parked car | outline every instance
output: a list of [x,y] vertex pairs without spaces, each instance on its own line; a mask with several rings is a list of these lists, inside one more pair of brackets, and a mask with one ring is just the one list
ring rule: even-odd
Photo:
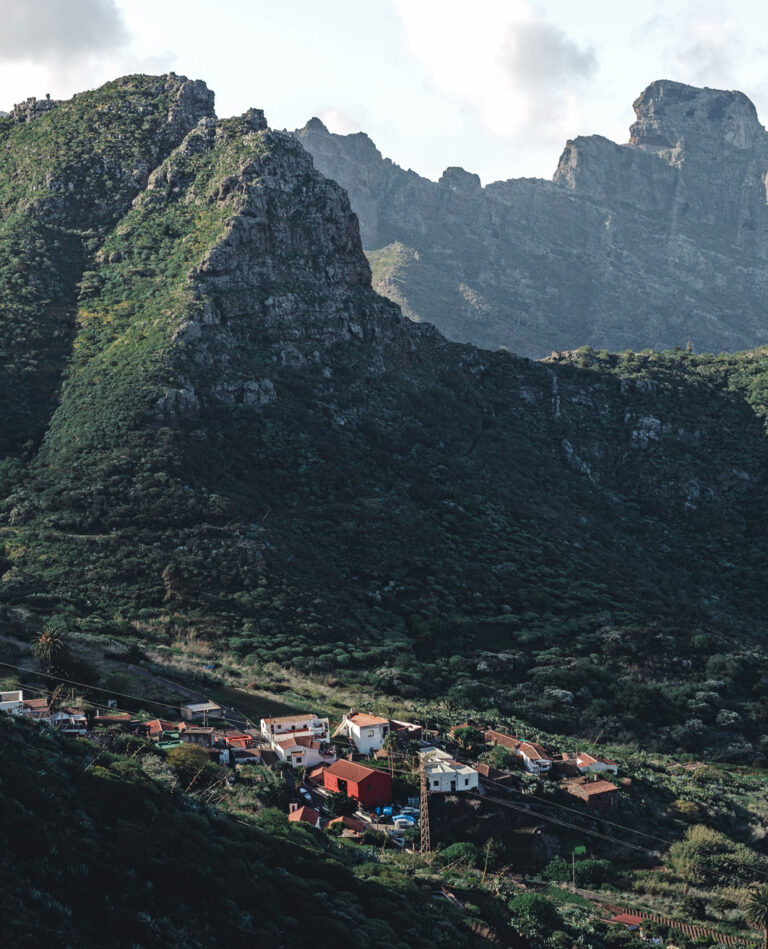
[[393,826],[398,829],[409,829],[416,826],[416,821],[411,815],[401,815],[394,816],[392,819]]
[[309,804],[313,804],[313,800],[310,792],[300,787],[299,792],[302,796]]
[[416,818],[420,817],[420,812],[418,808],[414,807],[407,806],[400,808],[399,815],[410,815]]

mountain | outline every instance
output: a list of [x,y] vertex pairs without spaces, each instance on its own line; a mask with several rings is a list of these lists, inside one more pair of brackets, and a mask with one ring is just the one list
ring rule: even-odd
[[[211,644],[242,675],[272,665],[359,684],[371,692],[514,712],[552,730],[602,729],[607,734],[755,755],[762,734],[761,677],[766,661],[768,349],[715,358],[684,352],[614,355],[583,349],[541,362],[446,341],[432,326],[414,323],[374,292],[355,217],[342,187],[319,174],[296,136],[270,130],[261,110],[219,121],[206,88],[178,77],[130,77],[49,109],[29,122],[0,124],[0,199],[28,256],[5,279],[7,400],[24,425],[7,443],[0,528],[0,618],[17,635],[29,638],[52,615],[77,631],[167,648],[181,631]],[[53,312],[64,314],[54,351],[46,350]],[[38,151],[34,171],[15,171],[33,141]]]
[[333,135],[315,118],[295,134],[313,156],[318,169],[345,187],[360,221],[363,243],[373,268],[375,288],[402,306],[409,317],[432,323],[450,338],[493,349],[501,346],[532,357],[588,344],[597,349],[665,349],[691,342],[697,351],[733,351],[767,343],[768,327],[764,303],[768,281],[768,205],[766,201],[768,137],[750,100],[740,93],[697,88],[665,80],[651,83],[634,103],[636,116],[627,145],[618,145],[598,135],[568,141],[552,180],[512,179],[482,186],[478,177],[459,168],[448,168],[436,184],[385,159],[366,134]]

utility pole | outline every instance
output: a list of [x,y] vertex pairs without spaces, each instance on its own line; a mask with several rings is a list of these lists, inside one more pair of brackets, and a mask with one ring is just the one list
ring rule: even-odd
[[575,892],[576,887],[575,880],[575,853],[576,852],[572,851],[572,885]]
[[432,857],[431,850],[428,796],[429,791],[428,786],[425,757],[421,755],[420,762],[420,852],[428,864],[431,864]]

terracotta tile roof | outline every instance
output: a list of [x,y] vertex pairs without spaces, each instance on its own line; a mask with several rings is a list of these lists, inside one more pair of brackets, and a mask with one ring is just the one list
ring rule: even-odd
[[355,783],[359,783],[377,772],[375,770],[345,759],[340,759],[327,769],[326,773],[332,775],[337,778]]
[[612,766],[616,766],[618,763],[611,759],[602,758],[598,758],[586,752],[582,752],[577,755],[577,763],[581,765],[590,766],[594,764],[599,763]]
[[31,709],[46,709],[48,706],[48,700],[40,698],[41,699],[29,699],[23,700],[23,707]]
[[347,720],[360,727],[367,727],[375,725],[384,725],[388,724],[388,719],[379,717],[365,713],[355,713],[347,716]]
[[596,781],[583,784],[571,785],[585,792],[587,797],[593,797],[609,793],[617,793],[617,789],[615,785],[607,781]]
[[321,743],[309,736],[299,736],[297,737],[287,736],[277,740],[273,743],[280,745],[281,748],[298,747],[317,749],[321,748]]
[[608,920],[609,923],[616,923],[628,926],[640,926],[643,921],[642,917],[629,913],[621,913]]
[[315,827],[320,816],[319,812],[313,808],[306,805],[303,805],[288,814],[288,820],[294,822],[305,822],[309,823]]
[[366,829],[366,824],[356,818],[348,816],[343,816],[332,819],[329,823],[329,827],[341,823],[342,823],[344,827],[357,832],[364,832]]
[[528,742],[501,732],[491,730],[484,733],[484,741],[496,743],[515,751],[519,751],[532,760],[553,760],[548,752],[541,746],[532,742]]

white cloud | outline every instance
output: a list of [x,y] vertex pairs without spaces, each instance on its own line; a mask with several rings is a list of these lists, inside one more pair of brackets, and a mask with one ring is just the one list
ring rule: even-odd
[[470,7],[460,0],[394,0],[406,30],[411,51],[436,89],[472,110],[491,133],[500,138],[526,137],[529,141],[547,142],[560,139],[578,124],[580,95],[583,85],[596,71],[597,58],[592,47],[581,47],[525,0],[481,0]]
[[691,84],[730,88],[740,85],[741,66],[748,58],[742,21],[734,15],[731,6],[721,3],[689,3],[675,13],[656,16],[646,24],[643,31],[649,43],[661,49],[664,66],[669,72],[669,77]]
[[129,35],[114,0],[23,0],[0,0],[0,56],[6,62],[20,62],[44,59],[63,59],[67,57],[101,53],[125,47],[129,40]]

